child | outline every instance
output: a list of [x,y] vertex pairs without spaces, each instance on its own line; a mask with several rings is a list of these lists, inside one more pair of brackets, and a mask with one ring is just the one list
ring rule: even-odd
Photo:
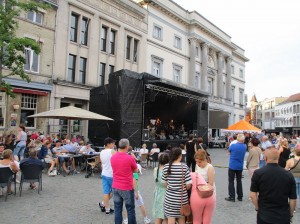
[[[133,173],[133,182],[135,197],[135,204],[139,207],[140,207],[142,215],[143,215],[144,219],[144,223],[147,224],[151,223],[151,219],[150,219],[147,217],[145,208],[142,196],[141,195],[138,186],[138,177],[139,177],[138,173]],[[124,224],[128,224],[128,220],[126,217],[123,222]],[[140,169],[139,172],[141,172]],[[126,215],[127,217],[127,214]]]
[[153,218],[155,218],[155,223],[162,223],[165,219],[165,223],[167,223],[167,219],[165,218],[164,211],[164,205],[163,207],[166,189],[162,182],[161,183],[162,172],[165,164],[169,163],[169,154],[165,153],[163,153],[158,157],[159,166],[154,168],[154,170],[153,175],[156,182],[156,184],[154,194],[154,198],[153,202],[152,213]]

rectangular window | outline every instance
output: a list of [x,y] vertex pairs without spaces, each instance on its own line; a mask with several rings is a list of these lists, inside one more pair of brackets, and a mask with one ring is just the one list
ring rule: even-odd
[[132,37],[128,36],[127,35],[126,44],[126,59],[129,60],[130,60],[131,56],[131,51],[130,53],[131,47],[131,43]]
[[199,48],[197,47],[196,46],[195,51],[196,57],[199,57]]
[[109,74],[113,73],[114,71],[114,66],[113,65],[109,65]]
[[200,89],[200,73],[198,72],[196,72],[195,79],[195,88]]
[[115,53],[115,45],[116,31],[112,30],[111,30],[110,35],[110,54],[114,55]]
[[26,126],[24,127],[35,127],[35,125],[34,118],[30,118],[27,116],[33,115],[36,113],[37,105],[37,95],[29,94],[22,94],[21,105],[21,118],[20,122]]
[[240,78],[244,78],[244,76],[243,69],[240,69],[239,76]]
[[152,74],[158,77],[160,77],[160,70],[161,64],[158,62],[153,62],[153,73]]
[[107,52],[106,51],[107,35],[107,32],[108,28],[104,26],[102,26],[101,33],[101,51]]
[[153,37],[157,39],[162,40],[162,28],[156,25],[154,25],[153,32]]
[[138,50],[139,40],[135,39],[134,40],[134,44],[133,57],[133,61],[136,62],[137,62],[138,56]]
[[103,86],[105,81],[105,76],[106,64],[104,63],[100,63],[99,74],[99,86]]
[[73,13],[71,15],[71,19],[70,34],[70,41],[77,42],[77,38],[78,22],[78,18],[79,16]]
[[[2,129],[5,125],[6,109],[6,94],[4,92],[0,92],[0,127],[2,127]],[[1,3],[0,1],[0,5],[1,7]]]
[[180,83],[181,81],[181,70],[178,69],[174,69],[174,73],[173,78],[174,82],[176,82]]
[[76,61],[76,56],[71,54],[69,54],[68,70],[68,72],[67,81],[71,82],[75,82]]
[[82,57],[80,57],[79,75],[79,83],[84,84],[85,84],[86,76],[86,69],[87,59]]
[[180,49],[181,49],[181,38],[177,36],[175,36],[174,39],[174,47]]
[[82,18],[81,29],[81,44],[87,46],[88,40],[88,33],[89,19],[84,17]]
[[243,108],[244,104],[244,90],[243,89],[239,89],[239,100],[240,108]]
[[33,50],[29,48],[25,48],[25,56],[26,64],[25,62],[24,67],[25,71],[33,72],[38,73],[39,69],[39,55],[36,54]]
[[233,65],[231,65],[231,74],[235,74],[235,66]]
[[28,11],[27,14],[27,19],[35,23],[42,24],[43,22],[43,14],[39,12],[32,11]]
[[208,91],[211,95],[213,92],[213,81],[214,80],[210,79],[208,81]]

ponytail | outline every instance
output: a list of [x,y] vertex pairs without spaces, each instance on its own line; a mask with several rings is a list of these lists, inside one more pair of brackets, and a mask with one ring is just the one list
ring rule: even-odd
[[167,173],[169,176],[171,173],[171,169],[172,163],[178,159],[181,154],[182,156],[182,150],[180,148],[176,147],[172,149],[170,155],[169,165]]

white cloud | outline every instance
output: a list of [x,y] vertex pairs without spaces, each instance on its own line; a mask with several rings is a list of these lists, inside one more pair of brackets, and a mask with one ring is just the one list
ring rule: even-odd
[[296,0],[288,0],[284,1],[280,0],[229,0],[225,1],[221,0],[173,0],[184,8],[190,11],[196,10],[202,15],[232,37],[232,41],[241,47],[246,50],[246,56],[251,59],[246,65],[246,91],[249,100],[254,92],[259,100],[279,96],[288,96],[300,92],[298,86],[298,80],[300,61],[300,1]]

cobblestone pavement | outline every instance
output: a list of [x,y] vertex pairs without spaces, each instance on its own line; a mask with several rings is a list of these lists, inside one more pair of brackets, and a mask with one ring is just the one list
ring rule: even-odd
[[[50,177],[43,175],[43,190],[39,196],[37,191],[29,190],[29,185],[24,183],[22,197],[10,195],[5,203],[4,197],[0,198],[0,224],[7,224],[26,223],[35,224],[45,223],[58,224],[78,224],[82,223],[101,224],[113,224],[113,215],[107,216],[99,211],[98,203],[101,199],[101,180],[98,175],[86,179],[83,173],[75,175],[63,177],[63,176]],[[224,149],[209,149],[213,164],[216,168],[217,207],[213,219],[213,224],[251,224],[256,222],[256,215],[252,203],[248,200],[249,196],[250,179],[247,171],[244,171],[243,185],[244,197],[242,202],[236,201],[235,203],[225,201],[224,198],[228,196],[227,185],[227,171],[228,157]],[[154,182],[151,168],[144,170],[139,181],[140,190],[144,200],[147,213],[151,219],[151,211],[154,186]],[[136,207],[136,211],[138,223],[144,223],[140,211]],[[295,215],[294,223],[300,223],[300,210]]]

